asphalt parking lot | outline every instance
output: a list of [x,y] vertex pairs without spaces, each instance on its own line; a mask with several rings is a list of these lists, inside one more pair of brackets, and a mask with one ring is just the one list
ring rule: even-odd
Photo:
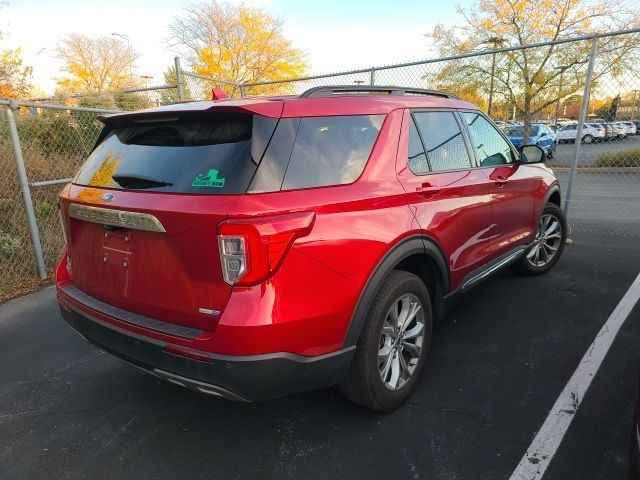
[[[631,135],[622,139],[618,139],[588,144],[581,144],[580,149],[580,153],[578,165],[582,167],[587,167],[593,165],[601,153],[606,152],[612,152],[636,148],[640,148],[640,135]],[[548,162],[552,166],[570,166],[572,162],[575,143],[562,143],[557,145],[556,152],[553,159]]]
[[[466,295],[437,328],[424,375],[410,402],[394,413],[383,415],[364,410],[343,399],[335,388],[252,404],[233,403],[208,397],[160,381],[94,348],[68,327],[58,315],[52,287],[0,305],[0,477],[4,479],[75,479],[226,478],[479,479],[508,479],[592,341],[640,269],[640,247],[635,239],[608,240],[599,235],[582,235],[567,246],[563,257],[552,272],[543,277],[521,278],[505,270]],[[617,336],[544,479],[625,479],[634,393],[640,349],[640,309],[637,305]]]

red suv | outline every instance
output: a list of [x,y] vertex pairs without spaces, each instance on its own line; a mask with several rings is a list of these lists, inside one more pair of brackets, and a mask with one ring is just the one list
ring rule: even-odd
[[67,248],[56,270],[57,295],[64,319],[91,343],[165,380],[218,397],[251,401],[338,384],[348,399],[383,412],[400,406],[416,385],[429,348],[433,321],[442,316],[453,299],[500,268],[511,265],[527,275],[547,272],[562,254],[567,228],[560,204],[559,182],[543,163],[544,153],[537,145],[515,149],[493,123],[474,106],[443,92],[404,87],[317,87],[297,96],[186,103],[101,117],[105,126],[84,166],[59,197]]

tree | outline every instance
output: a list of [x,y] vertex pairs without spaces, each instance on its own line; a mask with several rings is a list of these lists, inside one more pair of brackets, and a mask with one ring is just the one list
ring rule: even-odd
[[[439,23],[431,35],[441,56],[453,56],[487,50],[487,42],[490,38],[499,39],[503,46],[518,47],[543,42],[559,40],[602,32],[634,28],[640,26],[640,14],[631,2],[624,0],[617,2],[598,0],[587,2],[579,0],[479,0],[469,9],[458,8],[464,24],[455,28],[446,28]],[[572,43],[550,45],[495,54],[497,59],[494,77],[494,97],[503,96],[515,107],[527,130],[540,112],[564,98],[582,92],[591,44],[590,40]],[[637,71],[640,54],[640,38],[637,34],[599,38],[597,61],[593,76],[594,88],[624,73]],[[429,76],[439,85],[455,90],[457,85],[468,85],[470,81],[480,83],[479,90],[486,96],[491,84],[492,54],[449,61],[443,69]]]
[[[181,101],[178,97],[177,88],[173,88],[171,89],[166,89],[161,91],[160,100],[162,104],[175,103]],[[163,74],[165,85],[169,86],[173,85],[177,85],[176,71],[175,66],[169,66]],[[192,100],[191,91],[189,85],[183,82],[183,101],[187,101]]]
[[[302,76],[308,68],[302,52],[295,48],[283,33],[283,21],[271,16],[261,9],[249,7],[243,4],[237,5],[211,0],[186,7],[183,14],[175,19],[170,26],[170,44],[184,51],[195,72],[201,75],[230,81],[237,84],[279,80]],[[281,84],[267,86],[253,87],[244,94],[263,94],[282,93],[286,88]],[[239,87],[233,87],[231,94],[239,94]]]
[[[16,98],[25,97],[31,92],[31,85],[30,80],[32,72],[32,68],[28,66],[24,66],[20,48],[16,49],[0,49],[0,98]],[[0,1],[0,9],[7,3]],[[4,37],[0,30],[0,40]]]
[[65,73],[64,77],[56,79],[59,94],[85,94],[96,95],[104,92],[135,88],[141,86],[142,82],[139,76],[135,75],[135,65],[138,55],[128,43],[117,37],[107,36],[92,38],[82,34],[72,33],[63,38],[58,44],[56,50],[56,57],[65,63],[61,70]]
[[620,95],[615,96],[609,104],[609,105],[603,108],[601,112],[602,116],[605,121],[612,121],[616,119],[619,106],[620,102]]
[[23,65],[20,49],[5,49],[0,51],[0,98],[25,98],[30,92],[32,87],[30,81],[32,71],[31,67]]

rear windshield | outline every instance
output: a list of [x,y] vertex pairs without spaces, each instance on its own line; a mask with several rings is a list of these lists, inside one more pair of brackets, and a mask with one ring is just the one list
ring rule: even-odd
[[100,187],[200,194],[236,194],[245,192],[254,174],[261,157],[278,120],[245,114],[226,114],[200,119],[137,124],[115,128],[109,132],[101,143],[91,154],[73,181],[77,184]]

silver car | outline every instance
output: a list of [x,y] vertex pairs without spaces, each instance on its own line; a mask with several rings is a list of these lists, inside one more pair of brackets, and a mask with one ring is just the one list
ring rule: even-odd
[[627,135],[634,135],[637,133],[637,129],[636,125],[632,122],[631,121],[627,121],[625,122],[620,122],[626,127],[626,131]]

